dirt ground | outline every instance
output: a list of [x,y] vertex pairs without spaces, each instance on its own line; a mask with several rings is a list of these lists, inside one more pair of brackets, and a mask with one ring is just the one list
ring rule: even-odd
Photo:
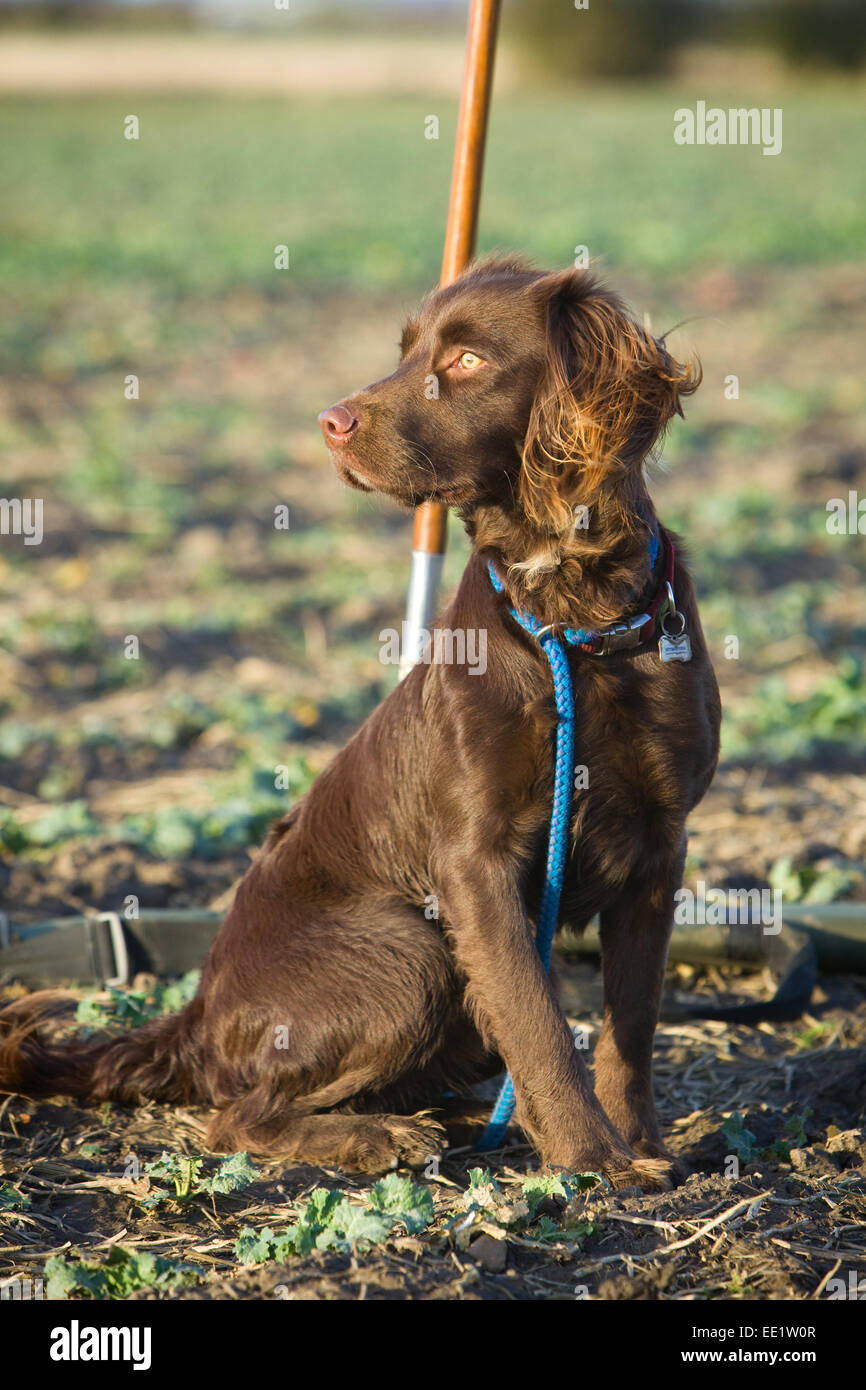
[[[829,1279],[866,1279],[866,1100],[866,987],[840,978],[818,992],[809,1016],[793,1024],[747,1028],[712,1022],[660,1026],[656,1047],[656,1088],[664,1127],[683,1168],[684,1183],[668,1194],[639,1195],[597,1188],[564,1203],[545,1204],[564,1234],[540,1239],[532,1228],[489,1232],[486,1226],[468,1241],[459,1239],[453,1220],[469,1169],[482,1161],[463,1147],[448,1152],[430,1185],[436,1215],[428,1231],[400,1235],[362,1254],[315,1251],[289,1262],[240,1267],[231,1251],[243,1227],[283,1229],[295,1203],[322,1185],[362,1195],[371,1180],[297,1164],[260,1164],[261,1177],[242,1193],[144,1211],[136,1202],[142,1188],[123,1175],[132,1155],[143,1165],[164,1152],[201,1153],[200,1115],[154,1105],[133,1113],[111,1106],[89,1111],[61,1102],[35,1105],[15,1096],[0,1103],[0,1179],[31,1200],[25,1211],[0,1213],[0,1269],[3,1277],[39,1278],[48,1256],[73,1252],[98,1263],[115,1244],[180,1260],[202,1271],[196,1284],[169,1292],[143,1289],[132,1298],[349,1300],[800,1299],[826,1298]],[[515,1192],[535,1163],[527,1147],[514,1145],[490,1157],[489,1166],[506,1193]],[[758,1156],[734,1169],[722,1124],[730,1113],[744,1114]],[[572,967],[569,997],[598,988],[593,965]],[[712,983],[682,969],[669,981],[708,994]],[[590,1224],[590,1233],[576,1238],[567,1230],[577,1220]],[[787,1133],[792,1147],[784,1159],[772,1148]],[[599,1015],[582,1012],[580,1020],[594,1035]]]

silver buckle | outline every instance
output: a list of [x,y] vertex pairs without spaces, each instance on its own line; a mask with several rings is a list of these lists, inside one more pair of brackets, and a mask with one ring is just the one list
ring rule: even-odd
[[104,987],[126,985],[129,981],[129,958],[122,924],[118,914],[112,911],[106,911],[96,914],[88,914],[87,920],[96,923],[106,923],[109,928],[109,935],[112,951],[114,974],[111,978],[104,978]]
[[649,614],[644,612],[628,620],[614,624],[598,633],[603,641],[599,650],[599,655],[605,655],[617,650],[624,650],[639,645],[639,632],[649,620]]

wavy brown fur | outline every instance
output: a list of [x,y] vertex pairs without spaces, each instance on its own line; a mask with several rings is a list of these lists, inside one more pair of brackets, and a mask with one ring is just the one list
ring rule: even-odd
[[[483,508],[476,515],[471,529],[478,546],[494,553],[506,567],[511,595],[523,606],[574,626],[598,627],[616,620],[632,604],[649,579],[648,538],[656,518],[643,473],[672,415],[682,413],[681,399],[694,393],[702,377],[696,358],[683,365],[675,361],[663,344],[629,316],[621,300],[587,272],[567,271],[547,277],[544,285],[549,320],[543,374],[533,402],[522,452],[518,509]],[[584,508],[595,523],[590,531],[575,525],[576,508]]]
[[150,1098],[185,1104],[210,1099],[197,1080],[199,1052],[195,1039],[195,1027],[201,1013],[201,1002],[195,999],[181,1014],[150,1021],[127,1035],[110,1039],[66,1037],[62,1042],[47,1042],[41,1030],[69,1010],[76,997],[60,991],[39,991],[0,1010],[0,1088],[38,1098],[62,1093],[92,1104],[110,1099],[133,1105]]

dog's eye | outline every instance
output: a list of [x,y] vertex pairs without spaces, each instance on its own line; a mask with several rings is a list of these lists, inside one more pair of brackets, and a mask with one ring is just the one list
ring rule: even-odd
[[466,351],[461,353],[456,363],[462,370],[469,371],[473,371],[484,365],[484,360],[476,354],[470,351]]

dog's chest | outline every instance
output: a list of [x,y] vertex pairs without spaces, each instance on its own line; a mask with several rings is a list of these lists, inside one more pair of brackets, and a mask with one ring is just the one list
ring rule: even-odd
[[[574,756],[569,765],[570,787],[569,844],[563,888],[563,916],[591,916],[623,886],[638,864],[666,852],[681,839],[686,787],[691,769],[683,764],[673,731],[661,730],[657,713],[634,699],[619,702],[589,697],[577,698]],[[549,842],[556,759],[555,718],[544,727],[541,718],[536,728],[534,806],[536,814],[536,846],[527,883],[528,901],[541,895]]]

